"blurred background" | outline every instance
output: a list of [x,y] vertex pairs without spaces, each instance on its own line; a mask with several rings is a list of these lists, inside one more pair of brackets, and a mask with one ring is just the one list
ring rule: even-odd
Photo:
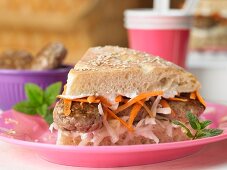
[[[31,53],[35,53],[46,44],[50,42],[57,41],[63,42],[68,50],[68,54],[65,63],[70,64],[75,64],[87,49],[92,46],[105,45],[109,44],[128,47],[127,32],[124,26],[123,13],[125,9],[140,8],[152,8],[153,4],[152,0],[77,0],[47,0],[43,1],[37,0],[0,0],[0,51],[11,49],[29,50]],[[197,75],[203,86],[202,93],[207,100],[227,104],[227,90],[224,88],[227,87],[227,20],[227,0],[199,0],[197,7],[194,14],[194,18],[193,27],[191,33],[186,67],[191,71]],[[182,8],[185,0],[170,0],[170,8]]]
[[[110,44],[112,45],[127,46],[127,37],[126,30],[123,25],[123,10],[131,8],[151,8],[153,4],[152,0],[92,0],[45,0],[45,2],[37,0],[0,0],[0,50],[11,49],[21,49],[28,50],[34,53],[46,44],[53,41],[59,41],[64,43],[69,52],[69,54],[64,62],[74,64],[89,47],[93,46]],[[180,7],[184,1],[182,0],[176,0],[171,2],[171,7]]]

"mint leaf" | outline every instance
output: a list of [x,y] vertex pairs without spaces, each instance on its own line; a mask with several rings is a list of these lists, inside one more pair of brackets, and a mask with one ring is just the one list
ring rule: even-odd
[[212,123],[212,121],[208,120],[207,120],[200,122],[201,128],[201,129],[205,129],[206,127]]
[[27,100],[21,102],[16,104],[13,108],[17,111],[31,115],[33,115],[37,114],[43,117],[46,121],[49,124],[53,122],[52,112],[53,112],[52,104],[55,102],[56,98],[56,97],[60,92],[62,83],[60,81],[49,86],[45,89],[45,91],[41,89],[38,85],[31,83],[29,83],[24,86],[26,95],[27,96]]
[[44,96],[44,102],[49,106],[55,102],[56,100],[56,96],[60,93],[62,85],[62,83],[60,82],[56,82],[58,83],[55,83],[49,86],[45,89]]
[[38,106],[42,105],[43,101],[43,91],[40,87],[35,84],[31,83],[29,83],[25,85],[25,92],[29,102],[34,106]]
[[44,117],[47,123],[49,124],[53,123],[53,115],[52,114],[53,110],[51,109],[52,110],[48,110],[48,111],[45,117]]
[[196,137],[196,139],[207,137],[211,137],[219,135],[224,132],[222,131],[224,130],[218,129],[204,129],[199,132],[202,134],[198,134]]
[[45,117],[47,113],[48,109],[48,105],[46,104],[44,104],[36,108],[37,113],[43,117]]
[[23,101],[19,103],[18,103],[12,107],[17,111],[31,115],[35,115],[37,113],[35,107],[34,107],[27,101]]
[[188,129],[184,124],[179,121],[175,120],[173,120],[172,123],[174,123],[176,125],[180,126],[186,131],[186,135],[190,138],[193,138],[193,136],[190,130],[189,131],[189,127]]
[[191,126],[194,130],[200,130],[201,128],[201,126],[198,118],[190,112],[189,111],[186,115],[186,116],[188,119]]
[[185,130],[188,137],[192,139],[192,140],[197,139],[208,137],[216,136],[221,134],[222,132],[223,134],[223,130],[219,129],[204,129],[213,122],[209,121],[211,120],[207,120],[200,122],[199,120],[196,116],[189,112],[189,113],[186,114],[187,118],[188,119],[191,126],[195,131],[194,136],[193,134],[188,127],[181,122],[177,120],[172,121],[172,123],[173,123],[180,126]]

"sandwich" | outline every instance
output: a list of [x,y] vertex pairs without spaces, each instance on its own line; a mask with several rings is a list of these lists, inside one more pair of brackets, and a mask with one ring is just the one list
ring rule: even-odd
[[66,85],[62,94],[58,96],[59,99],[53,111],[53,125],[58,131],[57,144],[62,145],[91,146],[96,146],[148,144],[171,142],[187,140],[189,139],[182,129],[171,122],[174,120],[178,120],[188,125],[185,113],[190,112],[198,117],[205,110],[205,103],[198,91],[201,85],[193,75],[182,68],[157,56],[153,56],[149,54],[130,49],[112,46],[90,48],[81,59],[69,73]]

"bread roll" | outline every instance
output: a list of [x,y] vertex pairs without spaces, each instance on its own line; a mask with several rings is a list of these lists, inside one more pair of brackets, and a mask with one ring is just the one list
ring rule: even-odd
[[188,92],[192,92],[197,90],[200,88],[200,84],[193,75],[182,68],[157,56],[153,56],[148,54],[130,49],[113,46],[106,46],[104,47],[97,47],[89,49],[82,58],[68,74],[67,87],[65,95],[70,98],[75,98],[94,95],[113,96],[122,95],[131,98],[143,92],[161,90],[165,92],[172,91],[176,91],[177,93]]

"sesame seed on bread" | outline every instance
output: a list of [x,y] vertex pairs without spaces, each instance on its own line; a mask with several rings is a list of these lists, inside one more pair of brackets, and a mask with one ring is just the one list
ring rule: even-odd
[[122,95],[130,98],[143,92],[147,92],[161,90],[165,92],[172,91],[176,91],[177,93],[188,92],[192,92],[199,89],[200,85],[195,76],[180,67],[157,56],[155,56],[142,52],[126,48],[114,46],[106,46],[102,47],[98,47],[90,48],[81,59],[69,73],[67,83],[67,88],[65,92],[65,95],[71,98],[83,97],[93,95],[108,95],[113,96]]

